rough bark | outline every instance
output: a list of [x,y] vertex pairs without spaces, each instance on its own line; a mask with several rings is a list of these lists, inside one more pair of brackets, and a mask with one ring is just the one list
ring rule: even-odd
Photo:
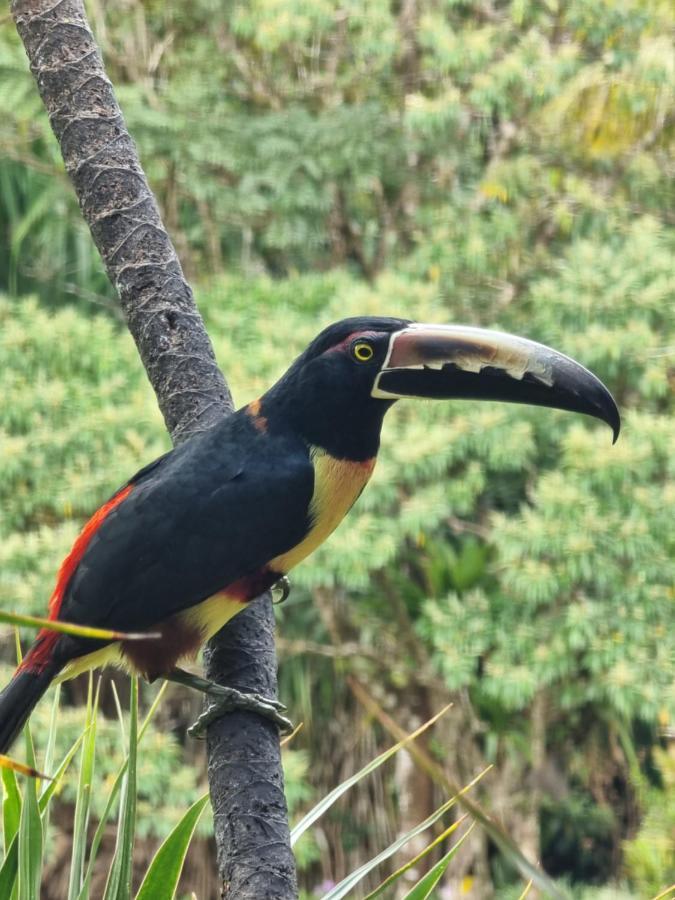
[[[125,319],[137,346],[172,439],[176,443],[204,429],[232,410],[232,399],[173,246],[165,228],[107,76],[81,0],[13,0],[11,10],[82,210],[111,281],[117,290]],[[291,898],[297,896],[294,864],[290,846],[278,736],[274,727],[253,714],[241,713],[224,717],[210,727],[208,736],[209,774],[223,894],[233,898]],[[270,596],[254,603],[214,639],[208,655],[208,675],[219,682],[276,695],[276,664]]]

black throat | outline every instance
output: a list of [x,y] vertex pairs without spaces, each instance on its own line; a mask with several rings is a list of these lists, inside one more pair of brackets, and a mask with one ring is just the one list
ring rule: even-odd
[[380,443],[380,435],[384,415],[392,403],[356,395],[348,390],[336,390],[334,384],[329,394],[323,391],[314,384],[294,384],[294,379],[286,376],[261,398],[261,412],[268,422],[271,430],[291,427],[309,445],[319,447],[335,458],[361,462],[376,457]]

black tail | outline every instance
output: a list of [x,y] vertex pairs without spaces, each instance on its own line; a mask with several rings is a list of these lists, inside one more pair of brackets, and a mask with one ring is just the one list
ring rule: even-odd
[[9,749],[40,699],[48,688],[52,680],[60,670],[62,663],[49,662],[39,671],[31,671],[26,668],[19,668],[9,683],[0,694],[0,753],[5,754]]

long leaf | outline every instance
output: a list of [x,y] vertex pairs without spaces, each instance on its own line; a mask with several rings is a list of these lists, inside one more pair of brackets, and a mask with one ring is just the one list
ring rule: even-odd
[[51,619],[4,611],[0,611],[0,622],[17,626],[33,627],[85,638],[110,641],[130,641],[150,639],[158,639],[162,636],[158,633],[128,633],[97,628],[69,623]]
[[88,827],[91,803],[91,795],[95,761],[96,733],[96,719],[99,695],[98,687],[94,698],[93,691],[93,680],[90,672],[85,723],[86,737],[82,747],[73,829],[73,838],[68,893],[68,900],[75,900],[79,894],[83,879]]
[[[37,790],[37,780],[29,779],[25,784],[18,836],[18,888],[20,900],[39,900],[42,863],[43,837]],[[24,728],[27,762],[30,767],[35,768],[35,755],[31,733],[28,725]]]
[[309,811],[291,831],[291,846],[294,846],[303,833],[339,799],[348,790],[374,771],[386,761],[425,731],[450,709],[452,704],[448,704],[434,716],[413,732],[405,736],[396,744],[378,756],[359,771],[336,787],[317,804],[313,809]]
[[209,799],[208,791],[189,808],[159,848],[146,873],[135,900],[173,900],[178,884],[189,845],[200,817]]
[[[92,840],[84,882],[77,900],[86,900],[89,896],[91,881],[98,850],[104,834],[110,813],[121,788],[128,763],[128,756],[121,765],[115,778],[102,814]],[[160,704],[162,698],[168,686],[168,682],[164,682],[157,694],[139,730],[137,743],[139,744],[147,730]]]
[[19,789],[15,772],[8,768],[3,768],[1,772],[3,784],[3,829],[4,857],[0,874],[0,897],[16,900],[16,878],[18,866],[18,832],[21,814],[22,798]]
[[132,860],[135,835],[136,815],[137,772],[136,767],[137,757],[138,723],[137,719],[138,707],[138,680],[135,676],[131,679],[130,692],[129,747],[126,772],[121,795],[117,837],[114,856],[103,900],[129,900],[131,893],[132,869]]
[[280,747],[282,748],[288,745],[297,735],[301,731],[304,726],[304,722],[300,722],[293,730],[290,734],[286,735],[280,742]]
[[675,897],[675,883],[666,888],[653,898],[653,900],[670,900],[671,897]]
[[87,733],[86,728],[78,737],[76,741],[68,751],[48,784],[40,795],[39,800],[39,807],[42,815],[47,811],[49,803],[53,795],[60,784],[61,780],[85,738]]
[[18,868],[18,836],[15,835],[7,851],[0,870],[0,897],[5,898],[10,898],[13,896]]
[[[477,802],[461,794],[459,803],[484,829],[507,861],[524,877],[532,880],[535,886],[547,896],[561,900],[567,900],[569,894],[555,883],[536,865],[529,861],[511,837],[496,823],[488,816]],[[347,682],[358,700],[363,704],[394,737],[399,737],[405,733],[381,708],[353,676],[348,676]],[[408,750],[415,761],[438,784],[444,787],[447,791],[458,792],[458,787],[422,747],[412,744]]]
[[49,777],[33,767],[17,761],[7,756],[0,754],[0,768],[13,771],[19,774],[34,778],[49,780]]
[[437,846],[444,841],[457,830],[466,819],[468,814],[464,814],[430,843],[418,854],[385,879],[376,889],[364,897],[364,900],[372,900],[383,893],[392,884],[401,878],[407,871],[415,866],[433,850]]
[[405,896],[404,900],[427,900],[447,869],[452,859],[475,826],[473,822],[465,833],[461,836],[452,848],[429,870]]
[[[57,685],[54,694],[51,712],[47,743],[45,750],[44,763],[44,770],[48,772],[52,769],[56,742],[57,726],[60,697],[60,685]],[[49,823],[49,819],[50,809],[48,803],[43,811],[41,806],[43,838],[46,842]]]
[[3,767],[1,773],[3,788],[3,805],[2,809],[4,850],[6,856],[13,839],[18,830],[20,821],[22,801],[14,770],[10,767]]
[[61,686],[57,685],[55,689],[51,713],[47,744],[45,749],[44,768],[47,772],[51,770],[53,762],[54,752],[56,744],[57,723],[60,698]]
[[[18,834],[15,834],[6,851],[4,860],[0,869],[0,898],[10,898],[16,882],[18,870]],[[45,788],[40,796],[38,803],[41,815],[45,818],[47,813],[49,802],[81,744],[86,732],[83,732],[67,753],[52,779]]]
[[427,829],[442,817],[450,808],[456,804],[460,796],[471,788],[489,771],[490,767],[481,772],[468,785],[438,808],[432,815],[400,837],[381,852],[348,875],[325,895],[323,900],[340,900],[344,897],[369,873],[399,850],[413,838]]

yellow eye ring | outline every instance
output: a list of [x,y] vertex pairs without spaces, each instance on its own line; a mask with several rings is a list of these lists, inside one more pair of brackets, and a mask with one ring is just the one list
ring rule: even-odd
[[360,362],[367,362],[373,357],[374,351],[372,347],[369,343],[362,341],[357,341],[352,348],[353,357]]

